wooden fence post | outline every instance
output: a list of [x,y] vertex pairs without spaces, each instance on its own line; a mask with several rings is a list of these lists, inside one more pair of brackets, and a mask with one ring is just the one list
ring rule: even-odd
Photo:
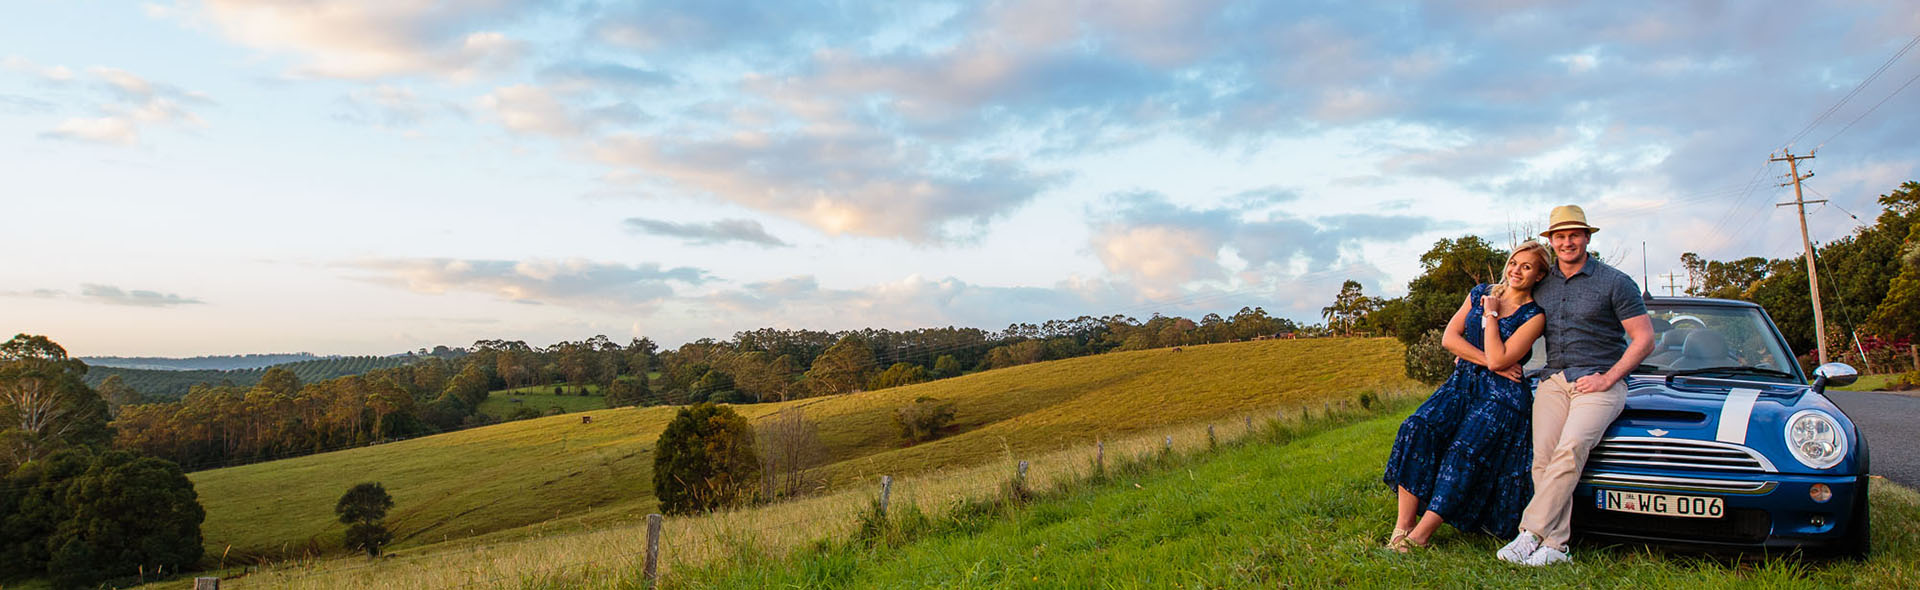
[[1164,442],[1164,451],[1171,452],[1173,444],[1171,436],[1170,435],[1165,437]]
[[1253,422],[1253,418],[1249,415],[1244,417],[1245,426],[1247,432],[1251,433],[1254,429]]
[[657,587],[658,579],[659,544],[663,518],[661,514],[649,514],[647,518],[647,540],[644,564],[644,576],[649,587]]
[[1920,371],[1920,344],[1910,345],[1910,353],[1912,356],[1913,366],[1913,370]]
[[881,479],[881,484],[878,507],[879,514],[883,519],[887,515],[890,498],[890,490],[893,479],[889,476],[883,476]]
[[1018,462],[1017,467],[1017,478],[1024,484],[1027,474],[1029,466],[1028,462],[1023,460]]
[[196,577],[194,580],[194,590],[219,590],[219,577]]
[[1096,445],[1097,449],[1096,456],[1096,469],[1104,471],[1104,442],[1096,440]]

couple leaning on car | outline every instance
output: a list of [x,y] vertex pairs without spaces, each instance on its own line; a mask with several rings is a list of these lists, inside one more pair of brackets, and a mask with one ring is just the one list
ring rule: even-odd
[[[1459,529],[1514,539],[1497,553],[1503,561],[1538,566],[1567,561],[1573,493],[1588,454],[1626,403],[1625,377],[1651,352],[1653,328],[1637,286],[1627,275],[1587,256],[1592,228],[1580,207],[1569,205],[1552,210],[1546,244],[1524,241],[1507,259],[1501,283],[1474,287],[1446,327],[1442,344],[1459,358],[1453,373],[1401,426],[1382,478],[1398,495],[1398,517],[1387,545],[1400,553],[1424,548],[1443,521]],[[1535,392],[1519,369],[1535,338],[1546,337],[1547,359]]]

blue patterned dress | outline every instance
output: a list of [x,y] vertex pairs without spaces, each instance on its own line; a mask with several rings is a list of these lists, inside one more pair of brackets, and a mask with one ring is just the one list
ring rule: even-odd
[[[1529,384],[1510,381],[1483,366],[1458,360],[1454,372],[1401,426],[1382,479],[1391,487],[1404,487],[1456,529],[1508,538],[1516,534],[1520,515],[1532,495],[1530,425],[1532,394]],[[1477,348],[1484,348],[1481,299],[1490,288],[1483,283],[1470,291],[1471,308],[1466,322],[1464,339]],[[1531,301],[1498,322],[1503,340],[1527,321],[1543,311]]]

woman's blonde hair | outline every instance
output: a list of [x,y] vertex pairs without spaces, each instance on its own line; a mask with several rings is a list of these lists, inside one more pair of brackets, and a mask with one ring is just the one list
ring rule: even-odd
[[[1520,243],[1508,257],[1509,261],[1522,253],[1531,252],[1540,258],[1541,265],[1540,269],[1544,273],[1550,272],[1548,266],[1554,262],[1551,253],[1545,245],[1535,240],[1529,239]],[[1507,290],[1505,273],[1501,272],[1502,279],[1490,289],[1490,293],[1495,296],[1502,296]]]

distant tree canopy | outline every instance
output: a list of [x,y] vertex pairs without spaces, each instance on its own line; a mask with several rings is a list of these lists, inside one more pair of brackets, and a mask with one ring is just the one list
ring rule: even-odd
[[1453,239],[1441,239],[1420,258],[1423,272],[1409,282],[1407,296],[1384,301],[1374,301],[1372,308],[1355,321],[1355,325],[1371,327],[1393,335],[1405,344],[1414,344],[1426,331],[1443,328],[1471,289],[1478,284],[1498,281],[1498,274],[1504,266],[1508,252],[1497,248],[1479,237],[1469,235]]
[[176,573],[195,565],[203,554],[200,527],[205,515],[193,487],[180,467],[170,462],[119,451],[99,453],[84,447],[65,449],[27,464],[5,479],[0,494],[0,579],[44,576],[61,588],[91,587],[105,581],[163,569]]
[[653,477],[655,493],[663,512],[674,514],[696,513],[733,505],[744,500],[759,481],[760,462],[757,456],[754,430],[745,419],[728,407],[707,403],[681,408],[656,442]]

